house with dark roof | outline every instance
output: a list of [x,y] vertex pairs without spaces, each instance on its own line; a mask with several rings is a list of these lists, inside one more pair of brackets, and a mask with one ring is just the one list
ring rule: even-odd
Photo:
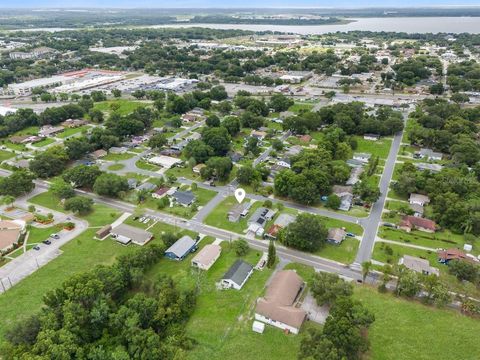
[[297,306],[297,301],[304,288],[304,283],[300,276],[293,270],[283,270],[276,272],[267,288],[267,289],[264,297],[258,299],[255,311],[255,319],[262,322],[296,334],[298,333],[307,315],[305,311]]
[[151,191],[155,190],[157,186],[155,184],[148,182],[144,182],[146,183],[143,183],[135,189],[138,191],[147,190],[147,191]]
[[171,259],[176,260],[182,260],[189,254],[197,249],[197,245],[195,241],[189,236],[185,235],[179,239],[165,251],[165,256]]
[[192,192],[188,191],[181,191],[177,190],[172,194],[172,198],[176,204],[186,207],[190,206],[196,201],[196,197],[195,196]]
[[165,187],[161,187],[152,193],[152,197],[158,199],[160,199],[164,197],[170,189],[169,187],[163,186]]
[[233,288],[237,290],[241,290],[241,289],[249,278],[253,273],[253,266],[240,259],[236,261],[224,275],[221,280],[221,285],[225,288]]
[[245,202],[243,203],[234,205],[230,210],[227,215],[228,220],[231,222],[237,222],[242,218],[246,217],[247,216],[249,211],[252,204],[251,202]]

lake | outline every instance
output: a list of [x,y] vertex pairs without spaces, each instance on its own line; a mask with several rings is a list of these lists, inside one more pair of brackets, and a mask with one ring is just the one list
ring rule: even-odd
[[378,32],[382,31],[391,32],[422,33],[436,33],[440,32],[451,33],[480,33],[480,18],[476,17],[401,17],[397,18],[364,18],[346,19],[354,22],[346,24],[330,25],[311,25],[305,26],[293,25],[289,26],[285,25],[262,25],[230,24],[190,24],[158,25],[150,26],[151,28],[172,27],[176,28],[187,27],[204,27],[218,29],[233,29],[257,31],[273,31],[293,33],[305,35],[312,34],[322,34],[335,32],[362,31],[369,31]]

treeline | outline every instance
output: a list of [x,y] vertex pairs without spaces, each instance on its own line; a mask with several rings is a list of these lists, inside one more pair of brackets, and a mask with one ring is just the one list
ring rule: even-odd
[[144,276],[145,272],[157,263],[163,255],[164,249],[157,245],[151,245],[128,255],[120,256],[113,266],[98,266],[93,270],[73,276],[64,282],[62,286],[45,294],[42,311],[16,324],[6,334],[7,343],[2,352],[5,359],[30,358],[95,359],[109,360],[118,359],[175,359],[182,358],[194,342],[184,334],[184,325],[195,305],[195,296],[193,292],[179,289],[170,277],[162,275],[151,281]]
[[456,92],[461,91],[480,91],[480,64],[473,60],[470,60],[459,63],[453,63],[449,65],[447,73],[448,75],[447,79],[447,83],[452,91]]
[[386,106],[378,108],[375,114],[368,114],[362,102],[352,102],[347,104],[340,103],[322,107],[318,112],[310,112],[308,111],[286,119],[283,124],[284,130],[290,130],[296,134],[306,134],[313,131],[316,131],[325,125],[333,125],[342,129],[345,133],[350,135],[354,134],[361,135],[368,133],[373,133],[385,136],[395,134],[403,129],[403,123],[402,114]]
[[480,151],[478,147],[477,135],[478,129],[478,120],[480,116],[480,107],[462,109],[458,104],[448,102],[443,99],[426,99],[422,103],[410,116],[417,121],[408,134],[408,138],[412,144],[431,148],[444,153],[450,154],[454,162],[460,165],[465,164],[469,166],[475,165],[480,159]]
[[292,18],[263,17],[241,17],[222,15],[207,15],[201,16],[197,15],[190,19],[187,23],[208,24],[243,24],[266,25],[321,25],[342,23],[340,19],[332,17],[313,19],[300,18],[290,17]]

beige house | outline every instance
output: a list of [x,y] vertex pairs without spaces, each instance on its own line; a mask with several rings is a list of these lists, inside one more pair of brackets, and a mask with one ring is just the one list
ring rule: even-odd
[[298,333],[307,315],[304,310],[296,306],[297,300],[304,287],[304,283],[300,276],[293,270],[283,270],[276,273],[267,289],[264,297],[258,299],[255,312],[255,319],[257,320],[296,334]]
[[25,231],[26,225],[25,221],[21,220],[15,220],[11,221],[7,220],[0,220],[0,251],[6,251],[10,249],[19,241],[21,236]]
[[202,249],[191,261],[192,266],[198,268],[202,270],[209,270],[210,268],[216,261],[220,257],[221,249],[220,245],[214,244],[209,244],[202,248]]

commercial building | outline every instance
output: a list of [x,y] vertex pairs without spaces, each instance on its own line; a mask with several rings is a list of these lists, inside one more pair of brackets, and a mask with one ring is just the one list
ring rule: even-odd
[[264,297],[258,299],[255,311],[255,319],[262,322],[289,331],[297,335],[307,315],[304,310],[296,306],[297,300],[304,287],[304,283],[300,276],[293,270],[283,270],[276,273],[268,286]]
[[153,164],[161,166],[167,169],[169,169],[177,164],[181,163],[182,161],[176,158],[171,157],[162,155],[158,155],[160,156],[155,156],[149,159],[148,161]]
[[11,220],[13,221],[5,220],[0,220],[0,251],[6,251],[12,248],[16,244],[17,244],[25,230],[26,226],[26,222],[22,220]]

